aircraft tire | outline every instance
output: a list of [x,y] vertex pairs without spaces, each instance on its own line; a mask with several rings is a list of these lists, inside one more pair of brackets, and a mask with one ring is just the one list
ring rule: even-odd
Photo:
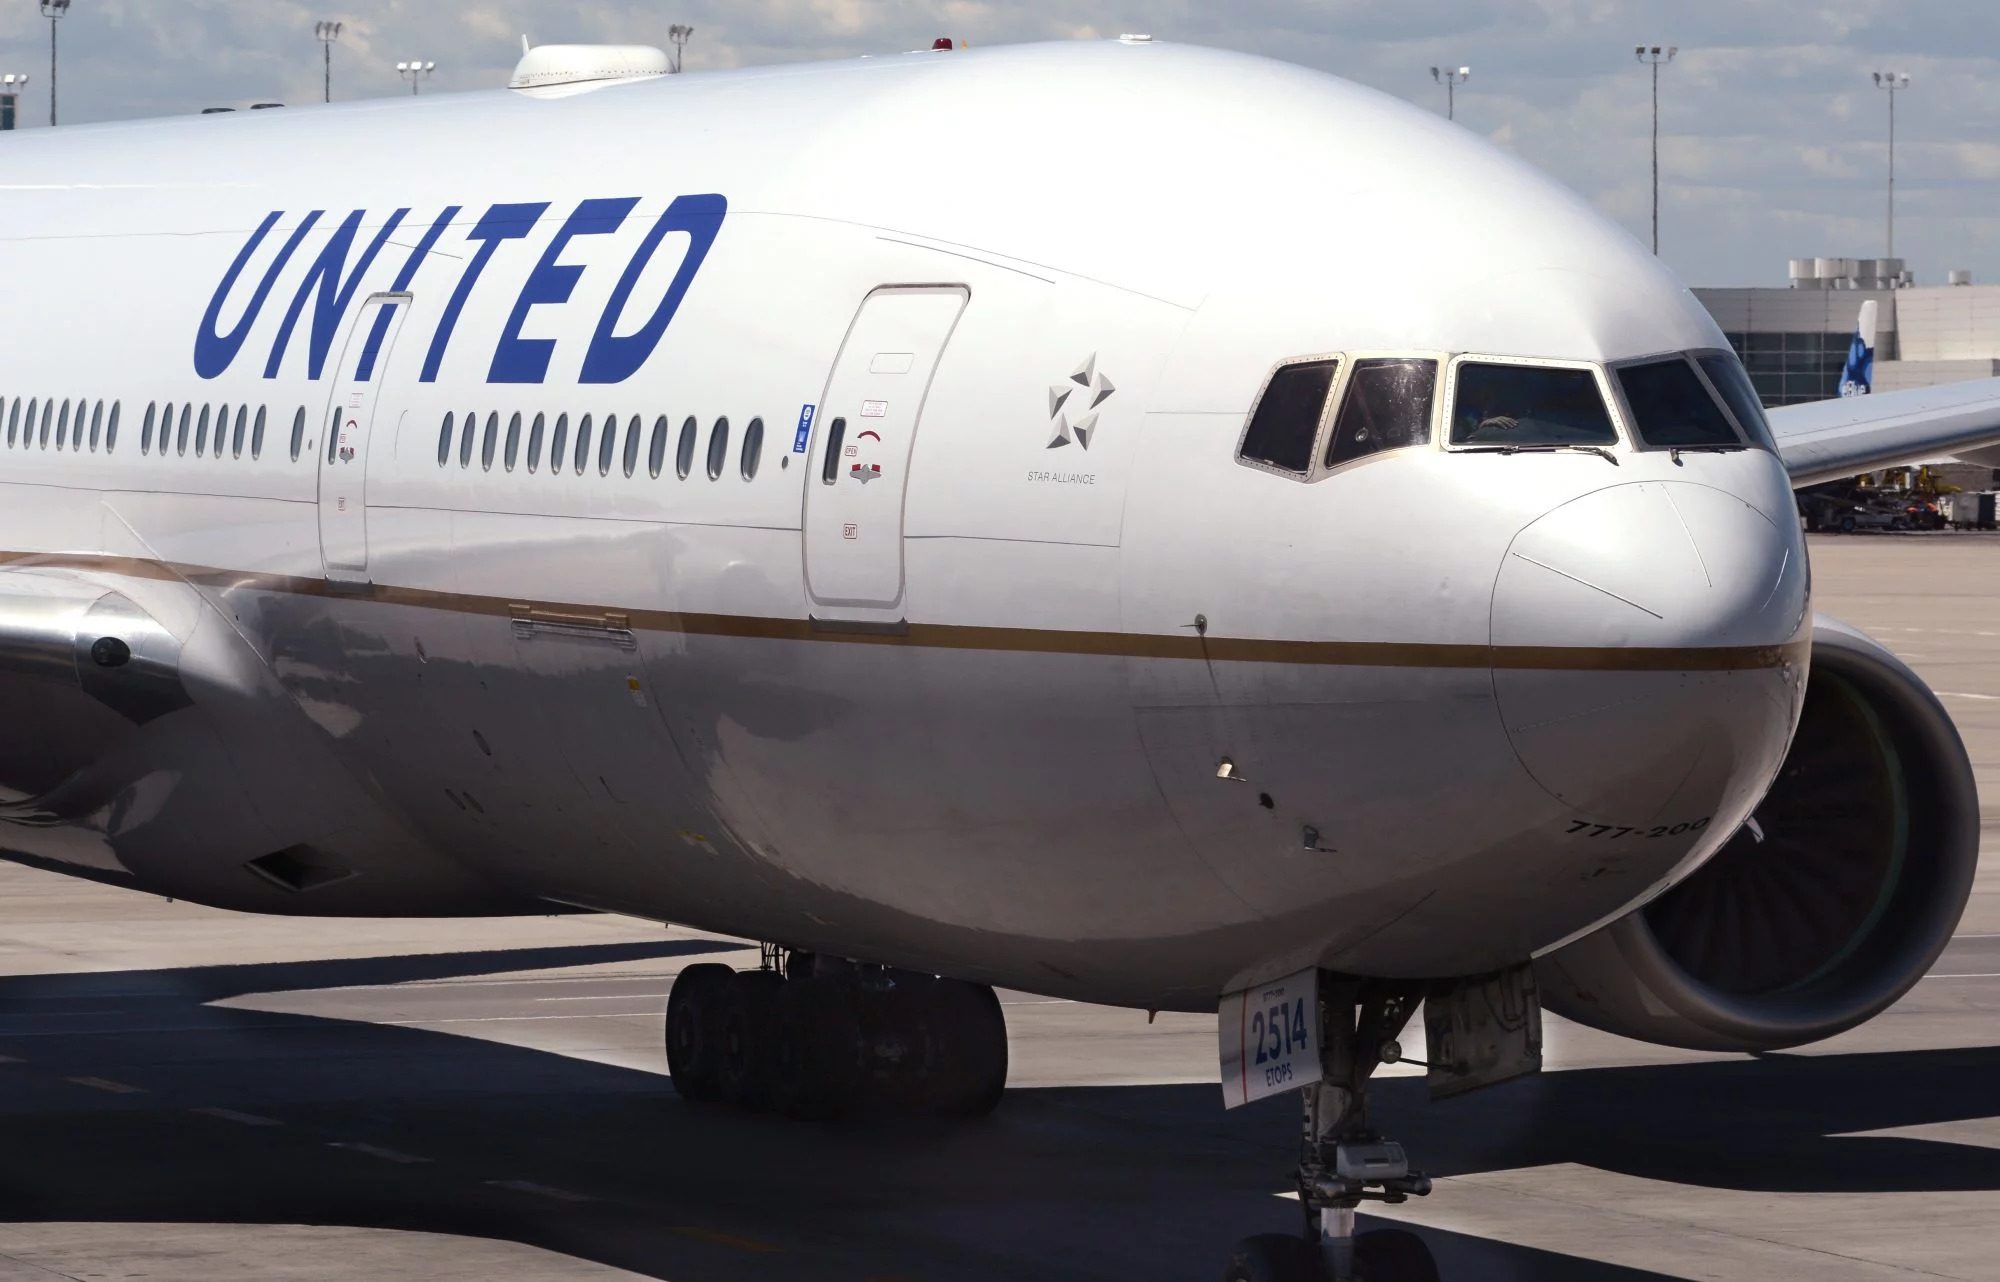
[[1262,1234],[1241,1240],[1233,1249],[1230,1263],[1223,1276],[1223,1282],[1321,1282],[1325,1274],[1316,1244],[1298,1235]]
[[692,1103],[709,1103],[719,1099],[719,1042],[716,1015],[720,997],[736,977],[729,967],[714,963],[700,963],[684,968],[676,978],[670,993],[665,1024],[664,1037],[670,1076],[677,1094]]
[[991,986],[940,978],[932,988],[927,1004],[934,1052],[930,1066],[930,1095],[934,1111],[943,1116],[965,1119],[989,1116],[1003,1097],[1008,1072],[1009,1052],[1004,1015]]
[[717,1037],[716,1075],[719,1098],[730,1105],[751,1110],[769,1110],[773,1104],[773,1060],[776,1048],[779,1015],[777,1005],[785,980],[775,971],[733,972],[727,984],[717,988],[715,1006]]
[[829,1120],[847,1113],[856,1103],[861,1083],[862,1030],[847,986],[814,976],[786,981],[777,991],[775,1044],[770,1059],[772,1104],[779,1112],[803,1120]]
[[1354,1238],[1354,1255],[1356,1272],[1361,1282],[1440,1282],[1440,1273],[1430,1250],[1418,1235],[1404,1230],[1389,1229],[1359,1234]]

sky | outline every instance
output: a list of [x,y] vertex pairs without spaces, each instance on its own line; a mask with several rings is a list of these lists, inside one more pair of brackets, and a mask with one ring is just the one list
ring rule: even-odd
[[[665,43],[670,22],[695,27],[684,57],[687,71],[898,52],[947,34],[977,46],[1148,32],[1160,39],[1238,49],[1321,69],[1443,112],[1446,92],[1429,75],[1432,65],[1471,66],[1471,79],[1457,90],[1457,122],[1559,178],[1642,239],[1650,239],[1650,72],[1633,57],[1635,44],[1679,46],[1660,76],[1661,252],[1690,285],[1784,285],[1790,257],[1883,255],[1889,96],[1873,86],[1871,71],[1907,71],[1912,87],[1896,96],[1896,247],[1923,283],[1942,283],[1948,268],[1970,268],[1980,282],[2000,281],[2000,29],[1988,0],[1228,0],[479,0],[76,0],[60,27],[60,106],[63,123],[171,115],[255,101],[318,102],[323,86],[317,19],[345,22],[332,58],[335,99],[408,93],[393,65],[414,58],[438,63],[425,93],[502,87],[528,34],[536,42]],[[31,74],[22,127],[47,125],[49,27],[30,0],[11,0],[0,13],[0,71]]]

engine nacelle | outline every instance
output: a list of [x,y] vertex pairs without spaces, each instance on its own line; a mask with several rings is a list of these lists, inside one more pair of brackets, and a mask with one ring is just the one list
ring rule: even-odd
[[1695,873],[1628,915],[1538,960],[1537,975],[1545,1005],[1572,1020],[1647,1042],[1704,1050],[1766,1051],[1820,1040],[1859,1025],[1895,1002],[1926,973],[1951,938],[1971,891],[1980,838],[1980,815],[1971,766],[1959,735],[1938,699],[1908,667],[1868,636],[1831,618],[1816,616],[1808,688],[1798,729],[1776,781],[1742,830]]

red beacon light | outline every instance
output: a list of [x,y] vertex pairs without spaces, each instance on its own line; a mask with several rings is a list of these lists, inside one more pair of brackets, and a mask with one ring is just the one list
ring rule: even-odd
[[949,37],[940,37],[935,39],[931,47],[933,51],[953,51],[956,47],[953,39]]

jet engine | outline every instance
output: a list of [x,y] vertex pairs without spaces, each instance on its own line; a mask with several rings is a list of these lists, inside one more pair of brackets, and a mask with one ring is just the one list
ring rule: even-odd
[[1970,894],[1979,847],[1980,817],[1973,775],[1963,743],[1939,700],[1907,666],[1861,632],[1823,616],[1815,618],[1809,682],[1799,725],[1778,777],[1747,823],[1711,859],[1668,890],[1624,917],[1539,959],[1536,973],[1546,1006],[1570,1019],[1642,1041],[1703,1050],[1760,1051],[1814,1042],[1858,1026],[1896,1001],[1927,972],[1949,940]]

